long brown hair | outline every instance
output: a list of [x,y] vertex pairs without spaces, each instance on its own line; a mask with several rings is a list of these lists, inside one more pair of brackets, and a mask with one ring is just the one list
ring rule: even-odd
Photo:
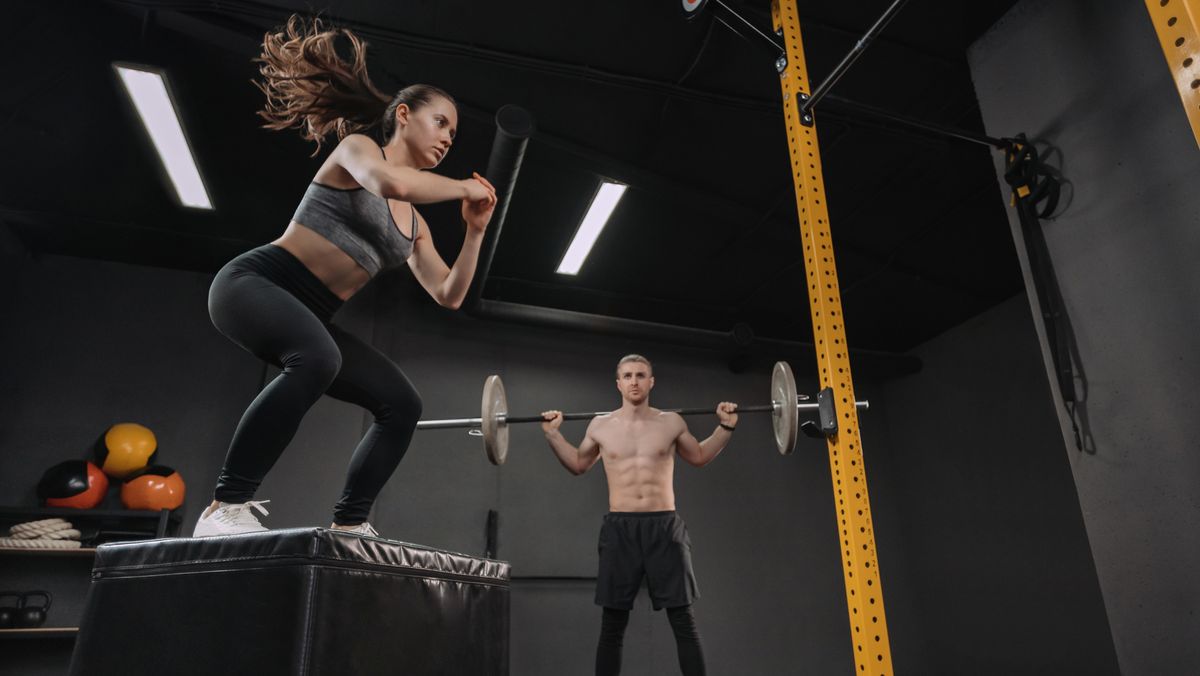
[[[327,26],[318,18],[306,19],[292,14],[285,26],[264,36],[261,55],[254,60],[259,63],[262,81],[253,83],[266,95],[266,104],[257,114],[267,122],[262,126],[276,130],[300,128],[302,137],[316,143],[315,156],[327,135],[334,134],[339,141],[348,134],[364,131],[381,123],[385,143],[394,131],[395,110],[402,102],[414,110],[440,96],[455,104],[453,98],[439,88],[422,84],[411,85],[390,98],[378,90],[371,81],[366,68],[366,44],[348,29]],[[338,37],[344,37],[350,45],[350,60],[344,59],[337,52],[335,43]]]

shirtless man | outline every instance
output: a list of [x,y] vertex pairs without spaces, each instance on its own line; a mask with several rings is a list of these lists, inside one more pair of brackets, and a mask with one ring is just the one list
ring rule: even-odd
[[699,596],[691,561],[690,544],[684,522],[676,513],[673,486],[674,453],[698,468],[711,462],[729,442],[737,421],[736,404],[722,401],[715,411],[720,423],[708,438],[699,442],[689,431],[681,415],[656,410],[649,405],[649,395],[654,385],[651,363],[645,357],[631,353],[618,362],[616,383],[622,397],[622,406],[613,413],[593,418],[578,449],[558,431],[563,419],[561,411],[547,411],[542,426],[549,443],[558,459],[571,474],[581,475],[602,458],[609,488],[610,512],[604,518],[599,537],[599,569],[595,602],[604,608],[596,658],[596,676],[619,675],[623,637],[637,591],[645,577],[654,610],[665,608],[675,636],[681,669],[685,676],[703,675],[706,668],[691,605]]

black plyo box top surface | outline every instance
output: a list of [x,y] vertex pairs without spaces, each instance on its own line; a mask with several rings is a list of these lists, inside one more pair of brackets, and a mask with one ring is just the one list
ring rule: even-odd
[[170,574],[196,570],[233,569],[251,567],[310,565],[366,568],[385,573],[453,578],[476,583],[508,587],[511,564],[407,543],[348,533],[326,528],[296,528],[205,538],[173,538],[101,545],[97,550],[93,574],[94,579]]

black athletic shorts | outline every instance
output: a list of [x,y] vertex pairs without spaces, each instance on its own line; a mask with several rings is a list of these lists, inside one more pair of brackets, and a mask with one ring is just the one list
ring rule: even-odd
[[644,577],[654,610],[690,605],[700,596],[692,565],[690,544],[685,523],[674,511],[654,512],[610,512],[604,516],[599,536],[599,566],[595,604],[616,609],[630,610]]

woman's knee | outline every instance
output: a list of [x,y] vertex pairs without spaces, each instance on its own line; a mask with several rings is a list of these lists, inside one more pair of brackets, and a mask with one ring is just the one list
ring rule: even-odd
[[280,360],[283,371],[289,375],[305,381],[321,392],[325,391],[338,375],[342,365],[342,356],[335,346],[314,346],[287,354]]
[[410,385],[405,382],[404,386],[395,387],[389,394],[387,405],[390,415],[400,421],[411,422],[414,426],[421,416],[423,411],[423,401],[419,393]]
[[335,394],[346,395],[346,399],[364,406],[374,415],[376,422],[390,426],[416,425],[422,413],[423,403],[420,395],[406,378],[397,372],[396,377],[381,378],[376,375],[370,384],[364,383],[354,386],[353,391],[341,386]]

